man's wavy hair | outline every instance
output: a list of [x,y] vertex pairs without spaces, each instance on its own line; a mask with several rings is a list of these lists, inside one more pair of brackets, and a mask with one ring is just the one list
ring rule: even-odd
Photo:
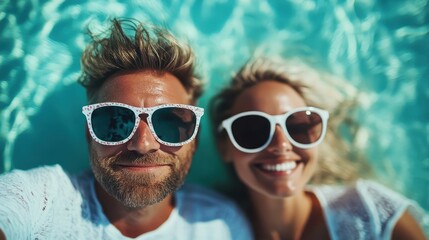
[[148,70],[158,73],[168,72],[178,78],[183,85],[190,96],[190,101],[195,102],[202,93],[202,80],[194,73],[195,58],[191,48],[187,45],[181,43],[170,33],[166,29],[150,25],[146,25],[134,19],[111,19],[112,26],[109,30],[100,34],[95,34],[88,29],[88,34],[92,40],[84,51],[81,59],[82,69],[82,73],[78,80],[87,90],[88,102],[93,103],[96,99],[97,91],[106,80],[111,76],[117,73],[123,72]]
[[[371,172],[364,155],[354,146],[355,138],[360,129],[353,117],[353,110],[356,105],[356,98],[347,98],[356,94],[356,90],[341,79],[317,71],[307,66],[301,62],[289,61],[279,58],[266,58],[262,57],[255,60],[249,60],[232,79],[232,81],[211,100],[209,108],[215,139],[220,152],[224,148],[221,146],[227,142],[227,135],[225,131],[219,132],[218,127],[223,120],[231,116],[231,109],[239,94],[262,81],[272,80],[289,85],[303,98],[307,105],[321,108],[330,112],[327,131],[324,141],[319,146],[319,159],[318,168],[310,183],[321,184],[350,183],[361,177],[370,176]],[[350,137],[345,139],[344,134]]]

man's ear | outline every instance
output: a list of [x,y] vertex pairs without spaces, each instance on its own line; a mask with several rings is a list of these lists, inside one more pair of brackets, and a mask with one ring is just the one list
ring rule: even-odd
[[91,137],[87,124],[85,127],[85,131],[86,139],[88,143],[90,142],[92,137]]
[[201,130],[201,122],[200,124],[200,128],[197,133],[194,142],[195,140],[195,148],[197,149],[199,145]]

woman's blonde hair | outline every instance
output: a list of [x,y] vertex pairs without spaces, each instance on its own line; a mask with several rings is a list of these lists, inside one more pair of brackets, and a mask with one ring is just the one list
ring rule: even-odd
[[[319,164],[318,169],[312,179],[312,183],[323,184],[343,182],[351,182],[362,176],[362,174],[369,173],[369,167],[362,153],[353,147],[353,137],[357,134],[359,127],[353,117],[353,109],[356,105],[356,99],[357,91],[345,82],[332,76],[317,71],[298,61],[261,57],[247,62],[233,78],[231,82],[213,98],[210,104],[210,116],[213,124],[213,132],[220,150],[219,146],[224,143],[227,136],[224,131],[220,132],[216,130],[223,120],[231,116],[231,108],[240,93],[262,81],[273,80],[290,85],[296,92],[300,94],[308,105],[317,107],[330,111],[330,116],[326,136],[319,148]],[[351,136],[347,140],[344,135]]]
[[187,45],[181,43],[171,34],[165,29],[156,26],[146,25],[134,19],[113,19],[111,28],[108,31],[101,34],[94,34],[88,28],[88,34],[92,40],[83,53],[81,60],[82,68],[82,73],[78,81],[87,89],[87,94],[89,102],[93,102],[99,87],[111,76],[120,72],[151,70],[155,72],[167,72],[178,78],[190,95],[193,102],[202,94],[202,82],[194,72],[195,58],[191,48]]

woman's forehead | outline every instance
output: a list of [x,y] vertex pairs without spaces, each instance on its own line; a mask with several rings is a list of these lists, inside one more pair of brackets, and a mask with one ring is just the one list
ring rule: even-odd
[[290,85],[276,81],[266,80],[255,85],[243,91],[236,99],[233,105],[231,110],[232,114],[245,111],[256,110],[265,112],[271,114],[279,114],[284,113],[294,108],[306,106],[306,104],[304,100]]

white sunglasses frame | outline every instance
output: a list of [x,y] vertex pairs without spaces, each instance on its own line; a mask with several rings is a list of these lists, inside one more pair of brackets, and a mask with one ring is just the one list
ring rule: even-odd
[[[273,138],[275,131],[275,127],[278,123],[282,129],[288,140],[296,147],[304,149],[308,149],[316,146],[322,142],[325,136],[327,127],[327,123],[329,116],[329,112],[325,110],[314,107],[302,107],[293,109],[283,114],[277,115],[271,115],[264,112],[258,111],[248,111],[239,113],[224,120],[222,122],[218,129],[221,132],[224,128],[227,133],[229,138],[234,146],[239,150],[245,153],[254,153],[259,152],[266,148],[271,142]],[[244,116],[248,116],[251,115],[256,115],[264,117],[270,122],[270,133],[267,142],[260,147],[253,149],[249,149],[241,147],[236,141],[233,135],[231,127],[233,122],[237,119]],[[308,144],[304,144],[296,142],[290,135],[287,130],[285,122],[288,117],[295,113],[303,111],[308,111],[313,112],[321,116],[322,124],[322,132],[318,140],[312,143]]]
[[[144,113],[148,115],[146,119],[150,130],[155,139],[160,143],[167,146],[171,146],[175,147],[182,146],[192,141],[195,137],[198,131],[200,120],[204,113],[204,109],[199,107],[189,105],[181,104],[165,104],[147,108],[143,107],[136,107],[128,105],[123,103],[113,102],[102,102],[104,103],[99,103],[88,105],[82,107],[82,112],[86,117],[88,129],[92,138],[97,142],[103,145],[108,145],[110,146],[123,144],[129,141],[134,135],[136,131],[139,126],[141,118],[140,115]],[[160,139],[155,132],[152,122],[152,115],[155,111],[159,109],[167,108],[170,107],[174,107],[188,109],[194,112],[196,119],[196,124],[195,129],[192,136],[188,140],[178,143],[174,143],[166,142]],[[125,139],[117,142],[110,142],[99,139],[95,134],[92,128],[91,116],[94,110],[108,106],[114,106],[123,107],[131,110],[135,115],[135,119],[134,127],[132,131],[129,136]]]

